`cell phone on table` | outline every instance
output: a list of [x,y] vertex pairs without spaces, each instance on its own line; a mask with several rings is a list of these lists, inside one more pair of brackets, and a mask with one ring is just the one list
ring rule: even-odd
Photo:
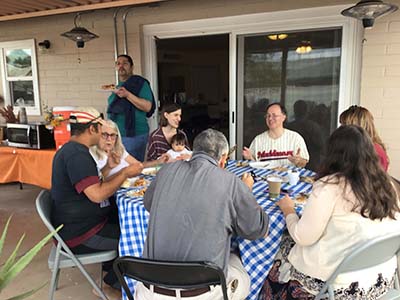
[[285,193],[289,195],[293,193],[293,190],[289,188],[281,188],[281,192],[284,193]]

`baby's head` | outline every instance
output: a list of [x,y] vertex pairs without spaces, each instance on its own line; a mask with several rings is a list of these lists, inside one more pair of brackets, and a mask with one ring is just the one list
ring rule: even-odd
[[186,139],[184,134],[179,132],[173,136],[171,140],[171,146],[174,151],[179,152],[183,151],[185,148],[185,143]]

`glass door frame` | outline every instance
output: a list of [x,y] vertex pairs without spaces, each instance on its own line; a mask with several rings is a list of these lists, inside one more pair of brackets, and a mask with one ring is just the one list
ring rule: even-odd
[[[156,99],[158,99],[157,64],[156,38],[172,38],[222,34],[229,34],[229,141],[230,145],[236,145],[242,138],[243,118],[237,112],[243,112],[243,98],[238,98],[238,84],[243,84],[238,77],[238,45],[237,41],[239,35],[287,31],[296,31],[337,27],[342,27],[342,48],[338,114],[352,104],[359,104],[359,100],[361,80],[361,67],[363,28],[358,20],[344,17],[339,13],[348,6],[345,5],[307,8],[293,10],[269,12],[253,14],[205,19],[181,21],[159,24],[143,25],[143,61],[144,65],[143,74],[151,83]],[[158,121],[155,113],[149,123],[152,131],[157,127]]]

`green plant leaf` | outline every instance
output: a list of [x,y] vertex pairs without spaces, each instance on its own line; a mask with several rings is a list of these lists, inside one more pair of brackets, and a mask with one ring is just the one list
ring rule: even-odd
[[[0,291],[3,289],[31,262],[34,257],[48,241],[49,240],[51,239],[55,232],[52,232],[49,234],[44,238],[24,255],[5,273],[3,278],[0,278]],[[56,232],[63,227],[61,224],[56,230]]]
[[47,285],[48,282],[46,282],[46,283],[39,287],[32,290],[16,296],[10,298],[4,300],[19,300],[24,299],[32,295],[42,288]]
[[9,224],[11,220],[12,216],[10,216],[9,219],[8,219],[3,231],[2,235],[0,239],[0,258],[1,256],[1,255],[4,243],[7,233]]
[[17,253],[23,240],[24,240],[25,234],[23,234],[14,250],[7,260],[4,264],[3,267],[0,272],[0,278],[2,278],[5,273],[9,270],[14,263],[17,255]]

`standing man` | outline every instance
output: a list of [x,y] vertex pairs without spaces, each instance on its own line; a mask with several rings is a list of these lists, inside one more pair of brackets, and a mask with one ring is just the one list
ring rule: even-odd
[[[249,292],[250,284],[250,279],[239,258],[236,254],[230,253],[231,237],[238,236],[252,240],[264,237],[268,229],[268,217],[256,201],[252,193],[253,179],[248,173],[244,174],[242,180],[224,169],[229,149],[227,140],[221,132],[209,128],[201,133],[194,139],[193,154],[191,161],[180,161],[165,165],[159,172],[144,195],[144,206],[150,213],[147,237],[143,253],[143,257],[152,259],[178,261],[208,261],[213,262],[223,269],[228,283],[228,295],[230,299],[239,300],[245,299]],[[170,290],[157,286],[152,287],[139,283],[136,289],[135,300],[159,300],[174,299],[177,294],[186,299],[207,300],[217,300],[222,299],[222,292],[219,286],[201,288],[188,290]]]
[[[64,224],[60,234],[72,251],[77,254],[91,253],[104,250],[118,250],[120,230],[118,224],[109,223],[108,217],[111,212],[108,197],[114,194],[126,178],[138,175],[143,168],[141,162],[134,163],[122,170],[109,180],[103,182],[99,176],[96,164],[89,151],[89,147],[98,144],[102,132],[101,128],[103,120],[99,112],[93,108],[88,107],[79,109],[70,115],[71,135],[70,141],[57,151],[53,161],[51,195],[53,200],[52,221],[55,227]],[[120,286],[114,272],[111,267],[104,278],[104,292],[112,299],[121,299],[121,293],[117,290]]]
[[107,112],[110,119],[116,122],[121,133],[123,143],[128,153],[140,161],[144,161],[146,147],[149,131],[149,127],[146,118],[151,116],[155,109],[155,100],[148,80],[138,75],[133,75],[134,64],[132,58],[127,55],[119,55],[117,59],[116,66],[118,71],[119,81],[116,92],[108,98],[108,108]]
[[275,165],[286,165],[291,164],[300,167],[304,167],[307,163],[309,159],[309,154],[304,139],[296,132],[284,128],[283,125],[286,119],[286,109],[279,103],[271,103],[267,108],[265,118],[268,130],[256,136],[252,142],[250,148],[244,147],[242,154],[245,159],[261,161],[266,160],[276,160]]

